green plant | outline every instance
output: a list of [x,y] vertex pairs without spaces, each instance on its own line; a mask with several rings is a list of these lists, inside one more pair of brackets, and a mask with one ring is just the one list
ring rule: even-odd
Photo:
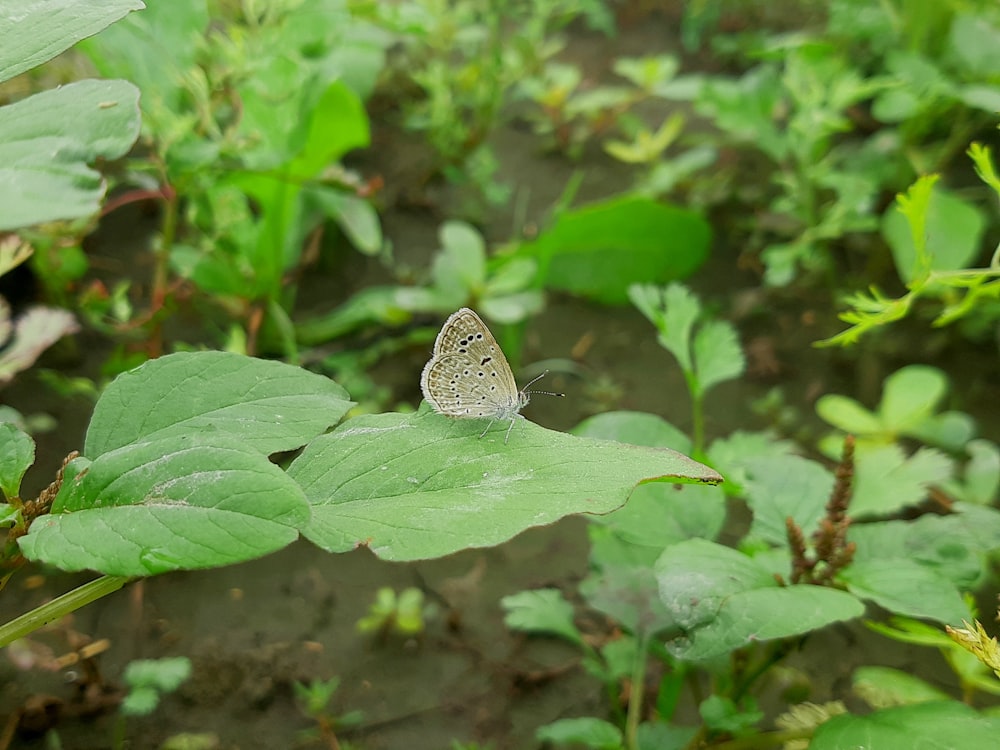
[[613,20],[601,0],[588,0],[584,3],[565,0],[518,0],[511,2],[468,0],[411,0],[401,3],[362,3],[373,20],[396,34],[403,48],[391,64],[398,79],[392,89],[406,91],[408,86],[419,89],[419,95],[402,98],[405,126],[424,134],[439,158],[435,170],[455,184],[472,184],[490,204],[506,203],[511,191],[495,179],[499,163],[488,143],[489,136],[506,115],[505,108],[516,95],[518,82],[540,71],[545,61],[559,50],[562,44],[555,33],[577,18],[583,17],[589,25],[610,33]]
[[191,671],[191,662],[186,656],[153,660],[135,660],[129,663],[125,669],[124,678],[127,690],[120,707],[119,719],[115,727],[115,736],[112,747],[119,748],[125,747],[126,727],[126,718],[131,717],[148,716],[154,712],[159,705],[162,696],[176,691],[179,686],[189,678]]
[[[897,298],[888,297],[873,284],[867,292],[856,292],[845,299],[849,309],[839,315],[850,327],[818,345],[848,345],[910,315],[922,300],[933,300],[942,307],[932,322],[933,327],[942,327],[962,321],[967,323],[967,329],[980,337],[989,331],[1000,315],[1000,246],[994,251],[988,268],[967,268],[979,253],[985,221],[975,208],[948,193],[934,189],[938,176],[925,176],[916,181],[906,193],[897,196],[897,212],[886,214],[883,228],[892,249],[897,272],[908,292]],[[990,149],[974,142],[968,151],[980,178],[999,197],[1000,181],[993,167]]]
[[424,596],[420,589],[410,587],[398,594],[388,586],[379,589],[367,615],[357,622],[357,630],[362,633],[374,633],[382,640],[392,632],[405,637],[422,635],[425,629]]
[[[278,351],[292,358],[297,353],[291,315],[308,245],[315,247],[333,224],[356,247],[371,255],[383,250],[378,217],[366,198],[370,188],[338,163],[348,151],[368,145],[370,128],[362,104],[381,66],[384,38],[350,15],[344,1],[223,4],[202,0],[187,0],[182,3],[158,4],[86,44],[84,49],[101,71],[131,78],[143,92],[145,152],[131,160],[125,181],[133,188],[117,198],[114,204],[154,198],[163,203],[160,229],[154,245],[155,266],[147,308],[127,325],[144,328],[149,354],[161,352],[160,328],[180,278],[189,281],[212,301],[218,313],[242,326],[241,346],[244,351]],[[164,65],[149,65],[150,48],[163,50]]]
[[[121,157],[132,145],[139,130],[138,91],[128,81],[80,81],[31,96],[0,108],[0,161],[4,177],[0,181],[0,277],[26,262],[34,264],[40,278],[52,288],[65,279],[60,269],[65,265],[78,266],[70,259],[74,249],[62,247],[55,238],[74,233],[72,227],[89,225],[98,211],[108,185],[102,174],[88,165]],[[74,24],[60,23],[46,2],[24,2],[20,8],[17,22],[7,15],[0,19],[0,83],[37,66],[143,5],[135,0],[119,0],[107,3],[79,2]],[[6,300],[0,296],[0,344],[5,348],[0,356],[0,386],[9,383],[17,373],[30,367],[42,352],[60,338],[80,330],[75,318],[68,310],[36,305],[14,318]],[[60,259],[40,266],[41,258]],[[28,228],[45,223],[45,231]],[[59,293],[50,297],[65,303]]]
[[[967,698],[985,686],[985,666],[955,645],[941,629],[913,618],[956,624],[973,616],[966,596],[989,576],[989,559],[1000,547],[1000,510],[984,505],[1000,488],[1000,450],[971,439],[972,421],[966,414],[935,412],[943,391],[940,373],[929,368],[908,368],[889,379],[882,404],[873,415],[841,398],[826,397],[817,408],[839,427],[866,425],[858,439],[839,437],[844,452],[835,471],[793,453],[791,445],[770,435],[738,432],[702,446],[654,415],[625,412],[601,414],[580,424],[575,433],[643,445],[662,445],[704,456],[728,479],[722,488],[688,487],[676,492],[655,484],[638,488],[623,509],[590,520],[591,569],[579,590],[587,607],[604,615],[612,625],[604,631],[584,630],[576,624],[574,607],[556,590],[529,591],[503,599],[510,628],[560,637],[580,649],[582,667],[602,683],[609,700],[609,717],[565,718],[539,729],[538,739],[601,748],[755,747],[797,741],[822,750],[860,743],[875,749],[907,746],[913,737],[932,738],[944,747],[991,748],[997,721],[950,698],[918,677],[864,662],[855,665],[855,691],[873,710],[867,717],[850,713],[841,700],[818,705],[804,703],[820,673],[803,677],[799,692],[767,728],[757,697],[798,642],[831,623],[858,619],[869,601],[894,614],[895,629],[873,624],[878,632],[901,639],[914,632],[947,653]],[[706,317],[692,294],[677,285],[664,289],[633,287],[635,303],[657,326],[661,343],[678,358],[692,394],[695,434],[706,390],[742,372],[742,357],[729,325]],[[885,458],[869,461],[869,446],[904,436],[928,436],[969,451],[973,459],[964,466],[938,451],[919,449],[907,467],[885,471]],[[732,546],[716,543],[726,519],[722,490],[746,504],[753,518]],[[947,515],[901,516],[898,512],[947,487],[960,487]],[[693,694],[701,723],[679,716],[685,688],[709,688]],[[954,726],[962,726],[961,745],[955,744]]]
[[354,727],[360,724],[364,714],[360,711],[351,711],[338,715],[331,714],[330,704],[340,685],[340,678],[335,676],[326,681],[314,680],[308,683],[297,682],[293,684],[295,694],[302,710],[308,718],[316,722],[316,728],[299,732],[300,742],[307,743],[322,741],[328,747],[341,747],[336,736],[338,730]]
[[[68,570],[92,569],[104,575],[0,627],[1,645],[126,584],[130,578],[220,566],[259,557],[284,547],[302,535],[328,552],[345,552],[364,544],[385,560],[408,560],[442,556],[465,548],[498,545],[526,528],[579,512],[606,512],[622,504],[640,480],[719,482],[716,473],[676,453],[659,450],[635,451],[608,441],[586,441],[526,424],[508,446],[498,438],[478,439],[482,426],[475,420],[452,420],[424,409],[415,414],[390,413],[355,417],[333,432],[322,434],[346,413],[352,404],[336,382],[288,365],[218,351],[169,354],[116,378],[101,394],[88,429],[82,456],[71,455],[56,480],[37,498],[21,499],[20,482],[34,458],[34,441],[10,423],[0,424],[0,486],[9,502],[1,520],[8,530],[3,559],[9,569],[31,560]],[[267,459],[269,455],[307,446],[284,470]],[[492,498],[489,506],[468,506],[469,492]],[[457,445],[462,444],[463,464],[452,465]],[[525,503],[532,497],[545,497],[545,503]]]

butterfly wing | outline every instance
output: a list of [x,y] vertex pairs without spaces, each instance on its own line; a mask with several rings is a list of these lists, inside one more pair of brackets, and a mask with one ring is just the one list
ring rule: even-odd
[[523,404],[511,369],[502,351],[488,328],[475,312],[467,308],[462,308],[448,318],[435,341],[433,355],[422,372],[421,389],[426,400],[436,411],[450,416],[471,418],[486,417],[496,419],[509,418],[518,412]]

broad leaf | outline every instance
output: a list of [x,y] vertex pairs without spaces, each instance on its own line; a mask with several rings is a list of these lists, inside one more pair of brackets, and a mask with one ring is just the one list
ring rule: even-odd
[[838,590],[807,585],[779,586],[771,572],[740,552],[704,540],[692,540],[669,547],[657,561],[656,570],[661,598],[672,616],[685,631],[685,636],[668,642],[668,647],[679,659],[702,660],[722,655],[751,643],[803,634],[834,622],[859,617],[865,608],[855,597]]
[[895,613],[914,617],[935,619],[943,623],[957,623],[972,617],[959,592],[950,580],[932,569],[910,560],[897,558],[866,562],[856,562],[839,573],[838,580],[846,584],[849,591],[860,598],[872,600],[885,609]]
[[310,511],[299,487],[280,469],[252,447],[203,427],[201,432],[176,433],[106,451],[95,460],[78,459],[67,466],[67,476],[50,513],[37,519],[19,543],[26,557],[67,570],[93,569],[109,575],[146,576],[173,570],[214,567],[255,558],[280,549],[295,540]]
[[32,96],[0,109],[0,230],[19,228],[49,221],[80,218],[96,213],[107,188],[101,175],[86,165],[100,158],[114,159],[124,155],[131,147],[139,132],[139,90],[129,82],[88,80],[70,84]]
[[818,728],[809,745],[809,750],[843,750],[847,748],[864,748],[868,750],[896,750],[918,746],[925,750],[995,750],[1000,732],[1000,719],[984,716],[968,706],[957,701],[927,702],[885,709],[865,716],[843,715],[835,717]]
[[711,233],[709,225],[702,217],[688,210],[639,197],[625,197],[586,206],[560,215],[552,228],[544,232],[535,240],[523,243],[516,253],[538,259],[545,286],[613,304],[621,304],[627,301],[626,291],[631,284],[639,282],[663,283],[685,278],[698,269],[707,257]]
[[821,464],[793,455],[759,458],[746,468],[747,478],[744,487],[748,504],[754,513],[750,534],[775,545],[787,545],[786,519],[791,518],[808,535],[817,529],[819,520],[825,515],[825,507],[834,484],[833,476]]
[[652,481],[716,483],[722,480],[713,470],[673,451],[578,438],[544,429],[529,422],[518,423],[505,444],[506,424],[496,425],[480,440],[485,421],[452,419],[423,410],[415,415],[387,414],[358,417],[312,442],[289,468],[289,475],[301,483],[313,508],[313,521],[304,534],[327,551],[345,551],[364,544],[383,559],[404,560],[433,558],[471,547],[497,545],[528,528],[548,524],[567,515],[579,513],[606,513],[622,506],[637,484]]
[[146,7],[141,0],[18,0],[16,13],[8,11],[0,15],[0,83],[49,60],[81,40],[100,31],[132,11]]
[[329,379],[284,363],[262,360],[224,352],[174,353],[148,362],[118,377],[107,387],[97,404],[87,435],[84,454],[92,459],[108,451],[155,436],[192,434],[207,430],[227,435],[264,454],[298,448],[337,422],[352,405],[342,387]]

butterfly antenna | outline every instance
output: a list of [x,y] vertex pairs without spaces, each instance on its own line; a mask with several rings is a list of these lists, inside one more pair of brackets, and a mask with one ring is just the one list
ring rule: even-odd
[[521,390],[524,393],[547,395],[558,397],[565,397],[565,393],[561,393],[542,391],[527,391],[528,387],[542,378],[550,372],[547,369],[527,383]]

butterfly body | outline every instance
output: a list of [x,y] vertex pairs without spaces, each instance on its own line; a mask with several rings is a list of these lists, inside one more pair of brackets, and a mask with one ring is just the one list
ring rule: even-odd
[[422,371],[421,388],[424,397],[436,412],[455,418],[482,418],[491,420],[482,434],[497,420],[512,420],[507,435],[530,398],[526,391],[518,388],[512,371],[499,345],[481,318],[469,308],[462,308],[448,317],[436,339],[432,356]]

